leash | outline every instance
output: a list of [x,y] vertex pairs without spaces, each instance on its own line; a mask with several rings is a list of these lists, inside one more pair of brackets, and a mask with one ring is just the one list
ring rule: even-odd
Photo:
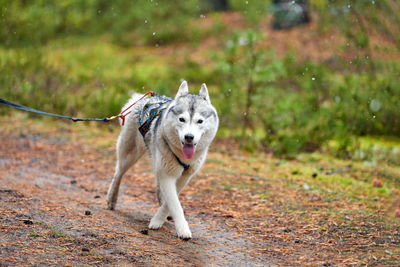
[[[51,113],[46,112],[27,107],[4,99],[0,98],[0,104],[1,104],[18,109],[34,113],[56,117],[63,118],[71,120],[75,122],[82,121],[91,121],[108,122],[117,118],[121,118],[122,122],[122,126],[124,126],[125,120],[127,115],[131,113],[129,109],[133,106],[138,102],[150,94],[152,97],[157,95],[153,91],[149,91],[136,101],[122,111],[120,114],[113,116],[101,119],[97,118],[78,118],[62,115]],[[162,113],[164,109],[156,111],[152,110],[151,113],[150,120],[147,120],[139,129],[144,139],[144,137],[148,130],[153,119]],[[184,163],[172,152],[179,164],[183,167],[185,171],[189,169],[190,165]],[[173,99],[162,100],[161,105]],[[144,130],[141,128],[147,128]]]
[[152,97],[156,94],[152,91],[150,91],[145,94],[139,99],[132,104],[121,112],[120,114],[113,116],[101,119],[97,118],[78,118],[62,115],[51,113],[46,112],[27,107],[7,100],[0,98],[0,104],[1,104],[18,109],[34,113],[51,116],[56,117],[63,118],[71,120],[75,122],[82,121],[91,121],[108,122],[117,118],[121,118],[122,122],[122,126],[124,125],[126,116],[130,113],[129,109],[139,101],[146,97],[147,95],[151,94]]

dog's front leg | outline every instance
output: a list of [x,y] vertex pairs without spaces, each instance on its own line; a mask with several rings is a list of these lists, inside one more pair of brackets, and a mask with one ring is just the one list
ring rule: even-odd
[[[161,228],[167,218],[170,214],[169,213],[168,207],[165,201],[160,201],[163,203],[160,203],[161,205],[151,220],[149,225],[149,229],[153,229],[155,230]],[[193,171],[192,169],[185,173],[180,177],[176,183],[176,188],[178,197],[184,187],[190,180],[193,175]]]
[[[167,205],[167,209],[161,207],[159,210],[162,216],[159,216],[165,218],[167,214],[167,211],[169,211],[169,214],[173,217],[177,234],[180,238],[184,239],[188,239],[192,237],[191,230],[190,232],[189,226],[184,216],[183,210],[179,200],[176,185],[177,180],[173,177],[163,177],[158,180],[160,187],[161,192],[164,203]],[[155,217],[158,215],[156,213]]]
[[154,216],[152,218],[149,225],[149,229],[157,230],[158,229],[162,227],[169,213],[167,212],[169,212],[167,204],[164,202],[158,209]]

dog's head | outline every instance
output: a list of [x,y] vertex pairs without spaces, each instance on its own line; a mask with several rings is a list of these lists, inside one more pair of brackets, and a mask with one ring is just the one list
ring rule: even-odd
[[165,125],[164,130],[168,136],[168,138],[177,149],[179,146],[185,159],[191,159],[195,154],[196,150],[202,150],[208,147],[215,136],[219,123],[217,112],[211,103],[206,85],[202,84],[201,88],[198,95],[193,94],[189,94],[188,85],[186,81],[183,81],[174,100],[169,107],[164,121]]

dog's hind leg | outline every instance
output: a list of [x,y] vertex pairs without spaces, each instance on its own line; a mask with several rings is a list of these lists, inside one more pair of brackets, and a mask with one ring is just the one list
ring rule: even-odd
[[118,140],[117,147],[117,160],[115,172],[107,194],[107,203],[108,209],[113,210],[117,202],[119,189],[121,181],[123,176],[129,168],[135,164],[139,158],[143,155],[144,151],[144,145],[138,142],[137,136],[129,138],[123,134],[121,134]]

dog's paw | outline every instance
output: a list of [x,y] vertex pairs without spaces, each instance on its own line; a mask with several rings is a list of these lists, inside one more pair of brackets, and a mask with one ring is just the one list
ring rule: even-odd
[[186,221],[184,224],[177,226],[176,225],[176,229],[178,237],[184,240],[188,240],[192,238],[192,234]]
[[152,218],[148,227],[150,229],[155,230],[159,229],[163,226],[164,222],[164,221],[159,220],[156,218]]
[[192,234],[190,230],[189,230],[186,232],[181,233],[183,232],[179,233],[177,233],[178,237],[183,240],[188,240],[192,238]]
[[114,210],[116,205],[116,202],[107,201],[107,209],[112,210]]

